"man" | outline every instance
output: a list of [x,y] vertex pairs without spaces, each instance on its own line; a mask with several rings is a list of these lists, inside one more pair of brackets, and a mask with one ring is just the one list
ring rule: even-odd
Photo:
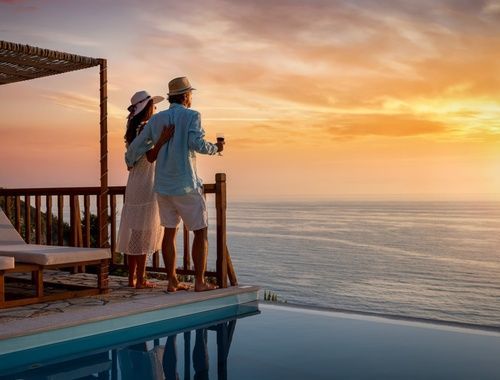
[[202,181],[197,175],[196,168],[196,153],[213,155],[223,150],[224,143],[213,144],[204,140],[205,133],[201,125],[199,112],[190,109],[193,89],[185,76],[170,80],[168,97],[170,108],[152,116],[143,130],[130,145],[126,154],[127,165],[132,166],[159,138],[164,128],[171,124],[175,125],[174,135],[159,151],[156,165],[154,189],[157,194],[161,223],[165,230],[162,246],[162,252],[167,271],[168,285],[168,291],[174,291],[187,288],[179,282],[176,275],[176,253],[175,238],[181,218],[190,231],[194,231],[194,238],[192,246],[192,255],[195,272],[195,291],[202,291],[214,289],[213,285],[206,283],[204,278],[208,249],[208,241],[207,234],[208,220]]

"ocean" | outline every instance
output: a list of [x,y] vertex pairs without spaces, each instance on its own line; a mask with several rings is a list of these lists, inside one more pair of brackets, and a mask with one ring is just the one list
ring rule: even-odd
[[[227,224],[228,246],[240,283],[254,284],[277,295],[279,302],[386,315],[500,327],[500,202],[311,202],[230,202],[227,211]],[[210,245],[209,268],[215,268],[215,230],[209,232]],[[215,226],[215,210],[209,210],[211,227]]]

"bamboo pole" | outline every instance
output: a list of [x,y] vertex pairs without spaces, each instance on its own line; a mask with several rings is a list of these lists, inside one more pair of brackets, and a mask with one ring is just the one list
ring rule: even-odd
[[107,61],[104,59],[100,59],[100,141],[100,182],[99,207],[98,211],[99,217],[99,247],[109,247],[108,236],[108,200],[107,196],[108,192],[108,165],[107,160],[108,156],[107,143]]

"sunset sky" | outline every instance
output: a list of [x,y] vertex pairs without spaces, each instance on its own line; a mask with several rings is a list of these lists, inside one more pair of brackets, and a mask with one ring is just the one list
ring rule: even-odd
[[[223,157],[199,156],[199,172],[206,183],[213,182],[214,172],[227,172],[229,196],[233,199],[322,198],[445,199],[500,199],[500,1],[410,1],[362,0],[340,1],[234,1],[212,0],[186,1],[32,1],[0,0],[0,39],[108,60],[109,160],[110,185],[126,184],[123,136],[130,95],[144,88],[154,95],[165,95],[169,79],[186,74],[195,88],[192,107],[201,112],[208,139],[213,141],[217,132],[225,132],[227,144]],[[62,75],[0,86],[0,162],[0,187],[89,186],[99,185],[99,77],[97,67]],[[162,102],[158,109],[168,108],[168,102]]]

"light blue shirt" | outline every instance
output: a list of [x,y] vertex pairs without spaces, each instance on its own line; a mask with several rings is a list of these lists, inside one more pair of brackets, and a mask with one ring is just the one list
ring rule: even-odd
[[156,163],[154,189],[157,193],[165,195],[183,195],[202,190],[203,184],[196,171],[196,153],[213,155],[218,152],[217,145],[204,140],[205,133],[201,125],[200,113],[189,109],[180,104],[172,103],[169,109],[153,115],[139,135],[130,144],[125,155],[125,159],[128,166],[132,166],[148,151],[159,138],[164,128],[170,124],[175,124],[175,129],[172,138],[160,149]]

